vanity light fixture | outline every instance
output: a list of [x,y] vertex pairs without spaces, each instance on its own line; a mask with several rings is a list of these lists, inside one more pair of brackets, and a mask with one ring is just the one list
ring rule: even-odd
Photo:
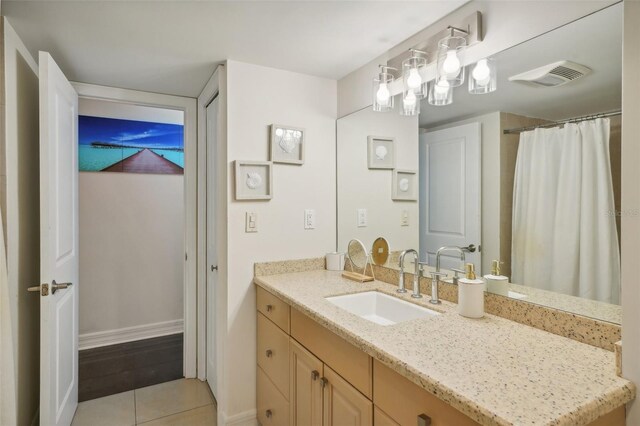
[[451,104],[453,100],[452,94],[453,90],[448,80],[444,77],[440,77],[440,80],[434,80],[430,83],[430,87],[428,95],[428,104],[436,106],[443,106]]
[[449,26],[450,35],[442,39],[438,43],[437,68],[437,74],[438,78],[444,77],[449,83],[451,87],[458,87],[464,83],[465,75],[465,69],[463,65],[464,55],[467,45],[467,41],[466,37],[469,33],[465,30]]
[[403,91],[402,104],[400,110],[400,114],[404,116],[414,116],[419,115],[420,111],[420,101],[418,97],[412,89],[406,89]]
[[394,106],[394,98],[391,93],[389,87],[394,80],[393,74],[388,71],[397,70],[396,68],[380,65],[380,71],[378,76],[379,77],[373,80],[373,110],[379,112],[384,112],[393,110]]
[[478,61],[473,68],[469,80],[468,90],[470,94],[484,94],[494,92],[497,88],[497,73],[494,59],[490,58],[485,58]]
[[424,99],[427,95],[428,89],[427,81],[422,77],[421,73],[427,64],[426,52],[415,49],[409,49],[411,56],[402,62],[402,72],[405,92],[411,90],[418,99]]

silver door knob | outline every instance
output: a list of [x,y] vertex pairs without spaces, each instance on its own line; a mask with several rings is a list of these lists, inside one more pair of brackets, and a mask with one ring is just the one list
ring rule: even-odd
[[[43,296],[47,296],[49,293],[49,285],[45,283],[37,286],[28,287],[27,291],[32,292],[39,292]],[[66,289],[74,284],[70,282],[66,283],[57,283],[53,279],[51,286],[51,294],[55,294],[56,291],[62,289]]]

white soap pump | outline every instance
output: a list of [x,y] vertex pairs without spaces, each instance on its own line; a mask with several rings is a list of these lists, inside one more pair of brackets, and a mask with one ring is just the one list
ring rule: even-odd
[[467,263],[465,267],[466,277],[458,280],[458,313],[462,316],[470,318],[482,318],[484,315],[484,290],[485,284],[483,280],[476,277],[474,265],[473,263]]
[[492,260],[491,274],[485,275],[484,279],[486,283],[486,288],[487,292],[488,292],[505,296],[508,296],[509,282],[508,277],[500,275],[500,264],[499,260]]

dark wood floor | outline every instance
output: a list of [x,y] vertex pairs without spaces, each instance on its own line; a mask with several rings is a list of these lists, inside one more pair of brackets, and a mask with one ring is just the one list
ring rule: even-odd
[[84,401],[156,384],[178,379],[183,377],[183,333],[103,347],[79,351],[79,401]]

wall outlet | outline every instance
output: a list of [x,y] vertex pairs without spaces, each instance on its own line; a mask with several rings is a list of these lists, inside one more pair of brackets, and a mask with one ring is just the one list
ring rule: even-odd
[[316,225],[316,215],[315,210],[311,209],[306,209],[304,212],[304,229],[315,229]]
[[367,209],[358,209],[357,212],[357,226],[360,227],[366,227],[368,222],[367,217]]
[[253,233],[258,232],[257,219],[257,214],[254,212],[246,212],[245,221],[245,232],[248,233]]
[[401,213],[401,226],[409,226],[409,214],[407,210],[403,210]]

